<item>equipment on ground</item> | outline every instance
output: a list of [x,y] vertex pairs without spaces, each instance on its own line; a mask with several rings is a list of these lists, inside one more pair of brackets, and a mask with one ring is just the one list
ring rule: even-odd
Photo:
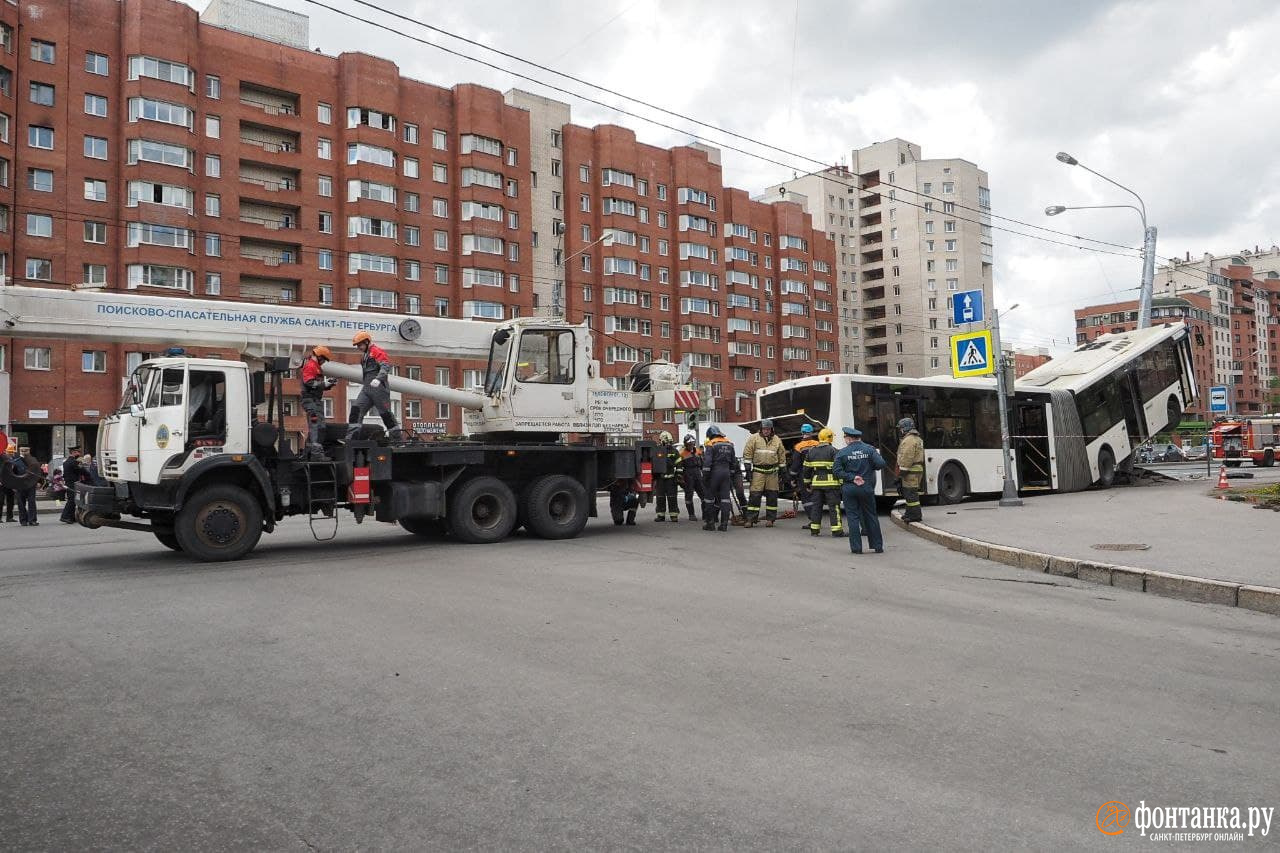
[[[142,347],[172,344],[237,351],[246,361],[174,355],[144,360],[125,381],[120,407],[100,422],[97,458],[108,486],[77,485],[77,519],[88,528],[108,526],[152,532],[163,545],[209,562],[244,557],[281,519],[299,514],[330,525],[339,509],[401,526],[420,537],[450,536],[465,542],[496,542],[522,524],[533,535],[553,539],[575,537],[595,513],[596,491],[620,480],[646,496],[666,461],[642,435],[638,411],[674,408],[674,397],[688,393],[677,366],[658,360],[632,369],[630,390],[617,390],[599,376],[590,327],[540,317],[489,322],[85,290],[0,286],[0,315],[13,335],[62,340],[105,340]],[[460,407],[469,441],[390,441],[380,426],[365,425],[355,439],[343,442],[347,424],[327,425],[322,460],[300,452],[302,439],[286,432],[284,378],[308,350],[344,345],[348,339],[376,344],[388,353],[486,363],[483,389],[455,389],[392,375],[389,389]],[[324,374],[358,383],[363,377],[357,365],[327,361]]]

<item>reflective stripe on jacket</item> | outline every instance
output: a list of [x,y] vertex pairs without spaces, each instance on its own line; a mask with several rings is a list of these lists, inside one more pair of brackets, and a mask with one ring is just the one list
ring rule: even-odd
[[806,481],[814,488],[837,488],[842,484],[834,477],[833,466],[836,455],[836,450],[831,444],[820,443],[808,449],[805,455],[804,467]]

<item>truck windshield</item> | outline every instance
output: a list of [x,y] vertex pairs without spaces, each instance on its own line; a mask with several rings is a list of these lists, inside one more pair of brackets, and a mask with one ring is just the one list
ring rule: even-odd
[[506,367],[513,334],[507,329],[500,329],[493,335],[488,365],[486,372],[485,393],[489,396],[496,396],[503,386]]

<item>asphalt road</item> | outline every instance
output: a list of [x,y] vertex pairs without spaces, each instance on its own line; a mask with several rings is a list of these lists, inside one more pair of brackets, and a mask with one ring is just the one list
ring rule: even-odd
[[[1221,462],[1207,466],[1203,460],[1197,462],[1167,463],[1148,463],[1140,467],[1180,480],[1204,480],[1211,483],[1216,483],[1221,467]],[[1280,466],[1264,467],[1247,462],[1236,468],[1227,468],[1232,486],[1247,487],[1253,485],[1268,485],[1280,482]]]
[[556,544],[516,538],[499,546],[424,545],[391,527],[345,525],[335,543],[311,543],[305,525],[289,524],[244,562],[213,566],[191,565],[140,534],[50,526],[0,531],[0,848],[8,849],[257,850],[356,849],[1059,849],[1137,844],[1136,829],[1108,839],[1095,828],[1095,812],[1107,800],[1154,805],[1280,806],[1279,730],[1275,686],[1280,675],[1280,621],[1266,615],[1145,596],[1022,572],[947,552],[886,525],[888,554],[851,558],[843,541],[809,538],[792,521],[783,529],[703,533],[697,524],[643,524],[619,530],[595,522],[580,540]]

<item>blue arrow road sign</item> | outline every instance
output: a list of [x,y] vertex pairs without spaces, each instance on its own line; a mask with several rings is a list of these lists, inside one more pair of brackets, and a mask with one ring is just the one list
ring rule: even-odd
[[953,319],[956,326],[973,323],[978,323],[984,321],[983,293],[980,289],[955,293],[952,301]]

